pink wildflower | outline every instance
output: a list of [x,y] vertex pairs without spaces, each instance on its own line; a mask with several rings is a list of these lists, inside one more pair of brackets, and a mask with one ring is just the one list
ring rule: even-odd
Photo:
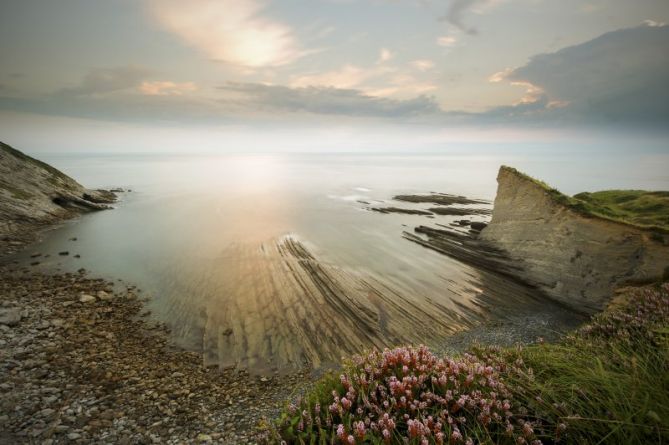
[[363,438],[365,434],[366,430],[364,422],[361,421],[357,423],[355,427],[357,436],[360,438]]
[[344,426],[343,424],[339,424],[337,428],[337,436],[338,438],[343,440],[344,439],[346,435]]
[[385,441],[388,442],[390,441],[390,437],[391,437],[390,433],[388,429],[384,429],[382,432],[382,435]]

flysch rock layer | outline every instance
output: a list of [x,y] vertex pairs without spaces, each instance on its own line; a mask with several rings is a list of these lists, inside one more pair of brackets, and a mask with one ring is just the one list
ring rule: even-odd
[[603,308],[615,288],[625,284],[659,279],[669,265],[669,236],[638,227],[593,216],[583,215],[554,200],[545,188],[511,168],[501,167],[498,176],[498,188],[491,222],[479,235],[480,240],[505,251],[522,267],[517,273],[521,279],[537,287],[549,296],[574,308],[587,312],[595,311]]
[[115,201],[115,196],[111,191],[87,189],[65,174],[47,164],[30,157],[0,141],[0,251],[7,253],[32,240],[39,229],[85,212],[107,209],[109,204]]

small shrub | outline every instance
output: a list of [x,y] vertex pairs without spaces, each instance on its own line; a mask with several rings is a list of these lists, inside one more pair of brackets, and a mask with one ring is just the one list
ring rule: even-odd
[[576,334],[585,338],[598,338],[607,341],[614,340],[618,342],[638,342],[642,339],[653,340],[655,328],[669,322],[669,284],[665,283],[656,288],[650,286],[633,291],[623,304],[610,310],[595,315],[589,323],[579,329]]
[[[338,381],[328,378],[310,398],[288,408],[278,423],[278,436],[288,443],[324,443],[452,444],[496,443],[541,444],[543,439],[554,443],[567,426],[560,423],[557,429],[543,421],[545,416],[534,407],[520,404],[514,400],[513,391],[505,382],[505,376],[512,374],[517,378],[532,378],[532,372],[524,367],[522,360],[516,353],[516,361],[510,361],[499,349],[481,348],[478,355],[466,354],[456,359],[439,358],[422,346],[397,348],[380,352],[375,350],[364,356],[355,357],[345,368]],[[325,388],[332,390],[328,395]]]

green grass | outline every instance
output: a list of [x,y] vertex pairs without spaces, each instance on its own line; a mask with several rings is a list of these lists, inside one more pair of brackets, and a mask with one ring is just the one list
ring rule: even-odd
[[502,166],[502,169],[537,185],[543,189],[554,201],[567,207],[585,216],[601,218],[649,230],[656,233],[655,238],[662,243],[663,239],[660,234],[669,234],[669,191],[615,190],[579,193],[573,196],[565,195],[555,188],[545,183],[508,166]]
[[517,391],[517,397],[528,399],[539,396],[545,409],[553,408],[553,418],[561,418],[569,427],[564,443],[579,444],[626,444],[667,443],[669,439],[669,351],[666,341],[661,345],[655,345],[648,342],[615,343],[578,340],[568,344],[540,345],[525,348],[520,354],[524,361],[534,372],[533,380],[516,380],[515,384],[522,390]]
[[669,229],[669,192],[663,191],[652,192],[637,190],[610,190],[590,193],[586,192],[577,194],[573,198],[585,203],[585,207],[589,212],[597,215],[622,221],[641,226],[656,226]]

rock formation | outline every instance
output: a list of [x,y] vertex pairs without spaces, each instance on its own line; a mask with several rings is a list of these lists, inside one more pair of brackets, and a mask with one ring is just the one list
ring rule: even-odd
[[5,252],[31,241],[38,229],[85,212],[111,208],[107,205],[115,201],[115,195],[111,192],[103,190],[88,190],[68,176],[47,164],[30,157],[0,141],[0,251]]
[[557,192],[509,167],[501,167],[498,176],[498,187],[491,223],[480,233],[479,240],[504,251],[522,268],[517,275],[525,281],[537,287],[554,299],[584,311],[593,311],[603,308],[610,297],[614,288],[629,283],[656,280],[662,277],[669,266],[669,236],[666,232],[644,228],[587,214],[571,207],[555,198]]

